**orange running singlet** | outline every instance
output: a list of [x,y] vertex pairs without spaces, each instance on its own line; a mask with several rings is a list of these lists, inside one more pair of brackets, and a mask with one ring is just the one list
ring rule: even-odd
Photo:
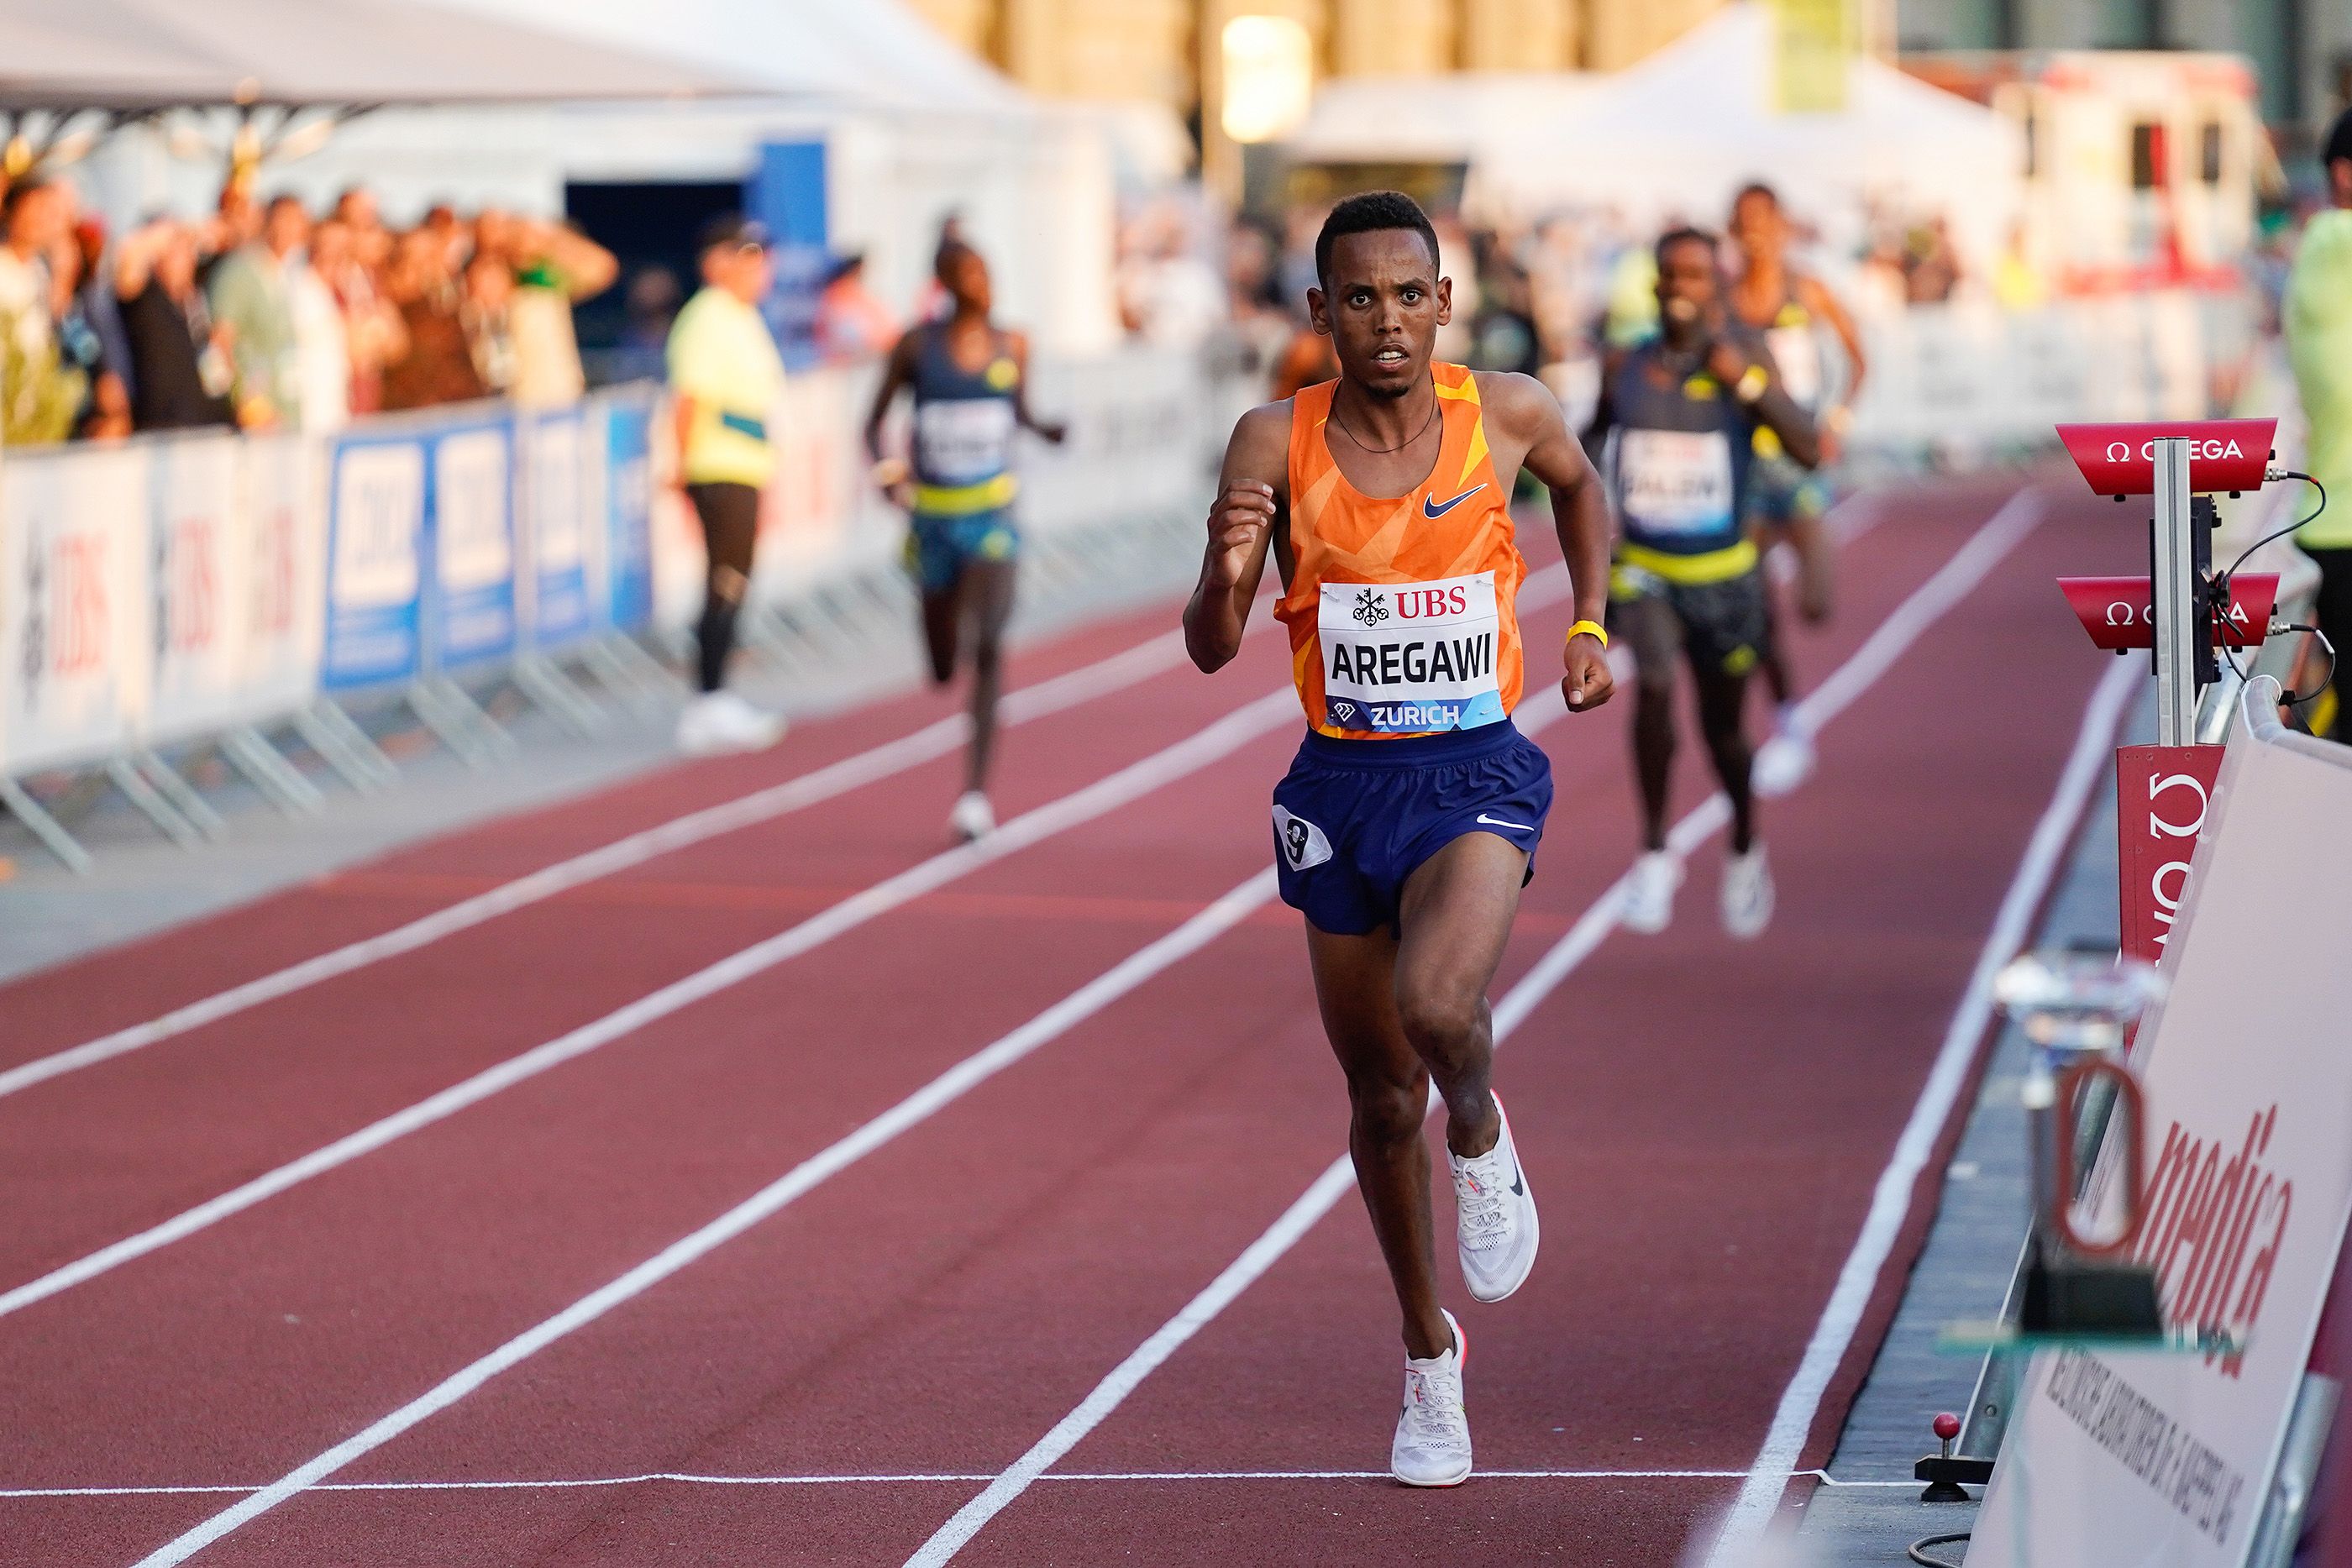
[[1514,601],[1527,567],[1517,549],[1507,494],[1491,461],[1475,376],[1466,367],[1436,362],[1432,367],[1443,423],[1442,446],[1428,478],[1401,498],[1368,497],[1343,477],[1326,440],[1336,381],[1307,387],[1295,394],[1288,455],[1291,579],[1275,613],[1289,629],[1295,678],[1310,727],[1336,738],[1381,738],[1465,729],[1504,721],[1522,692],[1523,657]]

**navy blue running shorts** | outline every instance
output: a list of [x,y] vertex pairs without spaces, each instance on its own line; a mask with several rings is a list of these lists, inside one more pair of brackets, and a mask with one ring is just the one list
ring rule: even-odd
[[1288,773],[1274,791],[1273,814],[1280,896],[1318,928],[1332,935],[1364,935],[1396,923],[1403,884],[1414,871],[1454,840],[1470,832],[1494,832],[1527,852],[1528,879],[1552,798],[1551,774],[1546,754],[1507,721],[1463,731],[1392,739],[1337,739],[1308,731]]

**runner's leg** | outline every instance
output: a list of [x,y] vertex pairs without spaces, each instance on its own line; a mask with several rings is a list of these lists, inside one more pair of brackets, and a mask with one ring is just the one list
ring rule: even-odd
[[1734,853],[1746,853],[1753,841],[1753,804],[1750,785],[1751,747],[1744,727],[1745,674],[1731,674],[1721,670],[1695,667],[1700,726],[1718,778],[1731,803],[1734,816],[1730,844]]
[[1433,1080],[1449,1113],[1448,1147],[1467,1157],[1494,1148],[1502,1124],[1490,1088],[1494,1039],[1486,994],[1515,915],[1527,857],[1493,833],[1470,833],[1454,841],[1414,872],[1406,883],[1398,921],[1403,935],[1333,936],[1308,925],[1309,947],[1325,1027],[1348,1080],[1351,1108],[1350,1147],[1360,1186],[1400,1301],[1406,1354],[1420,1360],[1442,1354],[1453,1343],[1436,1299],[1428,1158],[1423,1134],[1428,1088]]
[[968,754],[966,789],[985,791],[997,731],[997,710],[1002,681],[1002,651],[1004,632],[1012,612],[1017,572],[1013,560],[973,560],[965,567],[956,590],[963,643],[969,651],[973,673],[971,698],[972,737]]
[[932,679],[936,685],[945,685],[953,678],[957,661],[961,582],[961,579],[941,589],[926,588],[922,592],[919,608],[922,631]]
[[1357,1181],[1395,1290],[1402,1317],[1402,1341],[1407,1356],[1424,1360],[1443,1354],[1453,1342],[1437,1300],[1430,1189],[1430,1158],[1423,1139],[1429,1074],[1405,1035],[1395,1000],[1396,937],[1384,928],[1360,936],[1326,934],[1309,923],[1306,931],[1324,1027],[1347,1081],[1350,1106],[1349,1147]]
[[1662,594],[1643,594],[1615,607],[1636,665],[1633,747],[1643,814],[1644,848],[1654,852],[1664,848],[1672,768],[1676,744],[1674,712],[1677,659],[1683,640],[1677,614]]

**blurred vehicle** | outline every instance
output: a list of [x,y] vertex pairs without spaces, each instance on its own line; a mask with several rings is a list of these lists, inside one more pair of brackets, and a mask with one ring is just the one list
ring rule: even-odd
[[1926,81],[1988,105],[2016,121],[2026,136],[2025,246],[2061,293],[2087,294],[2168,286],[2225,287],[2234,282],[2253,242],[2257,193],[2280,183],[2278,166],[2262,123],[2256,76],[2248,59],[2227,52],[2054,50],[2051,51],[1923,53],[1904,57],[1903,67]]

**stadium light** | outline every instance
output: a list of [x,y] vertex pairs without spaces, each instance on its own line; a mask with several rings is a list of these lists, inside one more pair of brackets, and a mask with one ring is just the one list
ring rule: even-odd
[[1276,140],[1299,125],[1308,113],[1313,88],[1313,45],[1307,28],[1291,17],[1246,14],[1228,20],[1221,33],[1223,87],[1221,123],[1225,134],[1238,143],[1255,143]]

